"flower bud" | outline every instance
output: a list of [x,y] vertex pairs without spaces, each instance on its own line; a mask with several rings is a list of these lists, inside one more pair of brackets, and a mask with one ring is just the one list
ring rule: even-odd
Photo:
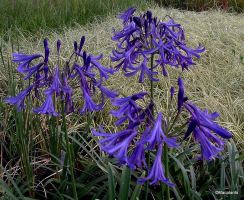
[[85,37],[84,35],[81,39],[79,49],[79,53],[80,53],[85,41]]
[[78,47],[78,45],[76,41],[75,40],[74,45],[75,51],[77,51]]
[[57,51],[59,52],[61,44],[61,41],[59,39],[57,42]]

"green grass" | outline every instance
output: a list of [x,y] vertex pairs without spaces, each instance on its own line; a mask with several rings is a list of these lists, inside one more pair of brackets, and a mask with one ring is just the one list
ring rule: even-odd
[[10,28],[14,28],[16,27],[25,31],[29,31],[33,33],[36,33],[41,30],[49,28],[53,30],[60,31],[65,27],[69,28],[74,27],[76,23],[83,25],[87,23],[91,23],[96,19],[102,19],[109,14],[116,14],[120,11],[124,10],[133,5],[138,5],[139,8],[143,8],[147,5],[146,0],[133,0],[135,1],[127,0],[31,0],[33,1],[25,0],[2,0],[0,3],[0,14],[1,18],[0,25],[0,29],[2,34],[9,30]]
[[25,0],[2,0],[0,3],[0,14],[1,18],[0,25],[0,34],[3,35],[10,29],[18,28],[24,31],[29,31],[32,33],[36,33],[49,28],[58,31],[62,31],[64,27],[70,28],[75,26],[76,23],[83,25],[90,23],[97,19],[104,19],[109,14],[115,14],[133,5],[137,5],[142,11],[148,4],[151,5],[157,4],[163,6],[195,11],[200,11],[212,9],[221,9],[232,12],[242,12],[244,9],[244,1],[240,0],[218,1],[210,0],[132,0],[134,1],[128,0],[31,0],[33,1]]
[[202,11],[212,9],[219,9],[224,10],[230,12],[236,12],[240,13],[244,11],[244,1],[242,0],[154,0],[156,1],[158,5],[163,6],[171,7],[181,9],[192,11]]

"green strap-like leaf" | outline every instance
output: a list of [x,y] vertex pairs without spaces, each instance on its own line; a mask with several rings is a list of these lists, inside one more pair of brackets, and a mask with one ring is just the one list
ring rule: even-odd
[[128,200],[128,198],[130,187],[131,171],[131,169],[126,167],[124,164],[123,167],[121,179],[120,183],[119,198],[117,199],[122,200]]
[[[139,200],[139,196],[142,188],[142,184],[137,183],[137,184],[131,197],[131,200],[138,198]],[[141,176],[142,177],[144,178],[145,176],[145,171],[144,171]]]
[[108,169],[108,174],[109,190],[109,200],[115,200],[115,184],[114,180],[112,167],[113,167],[109,162]]
[[190,184],[188,176],[185,168],[179,160],[175,157],[169,153],[168,154],[169,156],[174,159],[177,164],[181,169],[183,176],[184,179],[183,182],[184,185],[181,186],[184,186],[187,197],[188,197],[192,196],[190,194]]

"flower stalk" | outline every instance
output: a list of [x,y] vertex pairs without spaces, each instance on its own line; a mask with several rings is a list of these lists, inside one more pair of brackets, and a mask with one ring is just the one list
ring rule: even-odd
[[[75,199],[76,200],[78,200],[76,188],[75,181],[74,173],[73,168],[73,163],[71,153],[69,141],[68,136],[66,121],[65,115],[63,113],[63,126],[65,135],[66,145],[68,155],[69,159],[70,168],[71,176],[72,185],[74,193]],[[65,104],[62,103],[63,106]],[[63,107],[64,110],[64,106]]]
[[[153,80],[150,80],[151,86],[150,90],[151,98],[151,103],[153,103],[154,92],[152,91],[154,91],[154,87]],[[145,196],[145,200],[147,200],[148,192],[149,181],[150,180],[146,181],[145,187],[145,191],[146,195]],[[148,149],[147,156],[147,166],[150,167],[150,152]],[[154,62],[154,54],[152,54],[151,57],[151,68],[153,68]],[[154,107],[152,107],[151,111],[152,113],[153,118],[154,116]],[[147,176],[149,173],[150,172],[147,172]]]
[[[169,177],[169,173],[168,158],[168,148],[166,143],[164,143],[163,155],[165,163],[164,161],[165,176],[167,180]],[[169,186],[170,185],[166,184],[166,200],[170,200],[170,193]],[[163,194],[163,185],[161,181],[161,196],[163,200],[164,195]]]

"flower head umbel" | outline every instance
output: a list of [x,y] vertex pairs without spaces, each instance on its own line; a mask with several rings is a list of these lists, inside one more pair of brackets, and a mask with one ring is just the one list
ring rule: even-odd
[[[200,58],[199,53],[205,52],[205,48],[202,48],[200,43],[197,49],[191,49],[184,43],[185,37],[184,32],[180,24],[175,23],[172,17],[168,16],[169,20],[168,22],[164,22],[152,17],[152,13],[149,11],[139,16],[135,16],[136,7],[132,6],[123,13],[119,14],[119,18],[123,20],[123,29],[117,32],[114,31],[114,35],[111,39],[118,42],[117,46],[119,50],[112,50],[111,61],[118,62],[114,68],[119,69],[122,65],[124,71],[128,73],[124,74],[129,77],[135,75],[141,69],[141,73],[139,81],[140,83],[144,82],[144,73],[146,72],[149,78],[153,81],[159,81],[153,77],[154,74],[158,73],[157,67],[160,66],[164,76],[169,76],[166,70],[166,66],[182,67],[182,70],[189,69],[188,66],[195,65],[192,59],[193,57]],[[153,55],[157,55],[156,65],[149,67],[150,59]]]
[[[48,61],[50,52],[48,45],[47,39],[44,39],[44,56],[40,54],[32,55],[25,55],[21,53],[13,53],[14,58],[13,61],[20,63],[17,70],[22,73],[27,73],[25,80],[32,77],[34,82],[32,85],[15,97],[8,97],[7,102],[18,106],[18,112],[20,108],[24,108],[24,98],[29,95],[33,87],[35,91],[35,97],[41,100],[45,97],[45,100],[41,106],[32,110],[36,113],[47,114],[51,114],[59,117],[57,109],[55,112],[54,101],[58,104],[59,102],[58,97],[60,97],[60,101],[65,101],[65,108],[63,112],[71,113],[75,110],[72,96],[73,94],[74,88],[80,88],[83,93],[84,105],[80,111],[84,116],[87,111],[96,111],[101,110],[105,101],[104,98],[104,93],[108,98],[113,99],[118,96],[117,91],[113,91],[106,88],[102,85],[104,80],[109,78],[109,74],[113,74],[115,70],[110,69],[103,66],[98,62],[102,57],[102,53],[100,56],[96,57],[91,54],[88,55],[86,51],[81,52],[85,41],[85,36],[83,36],[80,41],[79,50],[77,42],[75,42],[75,50],[70,59],[74,56],[76,57],[74,63],[66,62],[64,68],[58,66],[52,70]],[[93,95],[98,88],[102,94],[102,101],[100,104],[96,104],[92,99]],[[61,40],[57,40],[57,50],[59,56],[60,54]],[[40,58],[40,63],[35,65],[31,64],[34,60],[36,61]],[[100,77],[97,78],[95,71],[99,71]],[[80,85],[74,85],[77,81]],[[78,63],[79,59],[84,62]],[[58,65],[60,65],[59,58],[58,60]]]

